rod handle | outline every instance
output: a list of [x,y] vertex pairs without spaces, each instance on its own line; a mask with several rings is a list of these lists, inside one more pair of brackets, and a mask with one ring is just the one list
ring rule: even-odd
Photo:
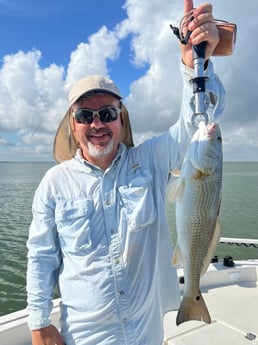
[[205,55],[206,43],[208,42],[204,41],[202,42],[201,43],[197,45],[193,45],[192,50],[193,48],[193,60],[200,58],[201,58],[205,59]]

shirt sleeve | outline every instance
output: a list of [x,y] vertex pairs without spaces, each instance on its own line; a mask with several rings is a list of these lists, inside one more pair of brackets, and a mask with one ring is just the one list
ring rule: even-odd
[[[183,88],[180,115],[177,122],[170,127],[169,130],[160,136],[152,139],[147,143],[146,156],[150,149],[150,159],[152,159],[155,169],[160,175],[163,173],[163,178],[167,180],[169,172],[180,170],[187,148],[193,135],[196,130],[192,123],[192,118],[194,111],[192,106],[193,88],[191,81],[194,77],[194,70],[181,63],[181,70],[183,82]],[[207,77],[206,86],[206,93],[210,100],[207,111],[209,120],[217,122],[221,119],[225,103],[225,90],[218,76],[214,72],[212,61],[209,60],[204,76]]]
[[60,264],[60,253],[54,215],[54,205],[52,201],[48,186],[47,179],[44,177],[35,194],[32,208],[33,214],[33,219],[30,228],[29,236],[27,244],[28,250],[27,285],[27,297],[29,316],[28,323],[31,330],[39,329],[47,326],[51,324],[50,315],[52,308],[52,302],[54,289],[57,283],[57,274]]

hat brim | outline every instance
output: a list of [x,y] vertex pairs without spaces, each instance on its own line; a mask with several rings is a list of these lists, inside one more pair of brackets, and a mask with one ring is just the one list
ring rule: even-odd
[[[79,147],[75,138],[74,134],[70,125],[70,120],[69,109],[65,114],[65,115],[60,124],[58,128],[54,139],[53,150],[53,156],[57,163],[60,163],[66,160],[68,160],[75,156],[76,152]],[[134,146],[132,133],[130,121],[128,112],[125,106],[122,104],[121,108],[122,112],[122,121],[123,123],[121,133],[121,137],[120,139],[127,147]]]

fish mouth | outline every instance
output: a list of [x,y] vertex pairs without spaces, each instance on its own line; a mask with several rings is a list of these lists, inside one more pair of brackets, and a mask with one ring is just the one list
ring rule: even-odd
[[211,124],[208,124],[206,128],[207,128],[207,134],[209,138],[213,137],[213,136],[216,131],[218,126],[214,123],[209,123]]

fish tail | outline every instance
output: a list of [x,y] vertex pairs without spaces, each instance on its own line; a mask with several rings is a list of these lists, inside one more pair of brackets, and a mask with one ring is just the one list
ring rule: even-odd
[[204,300],[200,291],[199,292],[199,293],[195,298],[191,297],[183,297],[179,309],[176,320],[176,324],[178,325],[184,322],[191,320],[196,320],[203,321],[207,323],[211,323],[211,320],[210,315]]

